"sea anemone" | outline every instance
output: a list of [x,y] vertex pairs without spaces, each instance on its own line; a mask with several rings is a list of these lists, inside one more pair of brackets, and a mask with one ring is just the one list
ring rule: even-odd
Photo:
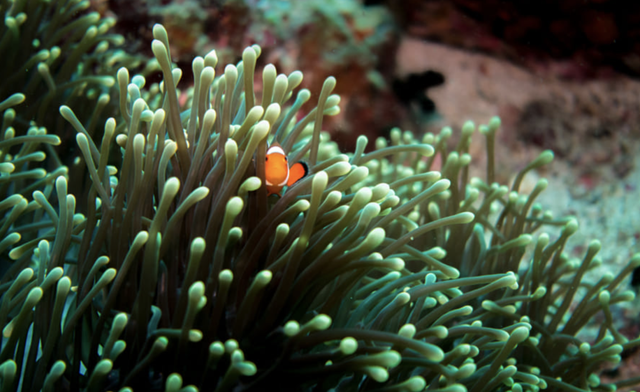
[[[76,140],[87,168],[86,209],[75,214],[75,197],[67,193],[67,180],[62,174],[45,186],[57,201],[57,209],[47,201],[49,194],[34,192],[31,207],[41,218],[26,224],[34,238],[20,242],[21,228],[5,217],[10,258],[16,260],[3,279],[0,315],[4,336],[0,353],[0,374],[3,390],[200,390],[231,391],[258,390],[420,391],[427,387],[433,391],[613,390],[616,386],[600,384],[597,374],[602,363],[619,363],[621,351],[639,344],[615,332],[609,306],[634,298],[620,283],[640,262],[638,255],[619,276],[605,275],[595,286],[582,283],[584,272],[598,263],[599,242],[592,242],[583,261],[569,260],[563,251],[568,237],[578,229],[575,219],[554,219],[533,201],[548,183],[541,179],[529,196],[519,194],[520,183],[528,171],[552,161],[548,151],[518,174],[511,188],[493,183],[493,139],[500,124],[497,118],[479,130],[486,135],[489,155],[486,179],[468,179],[470,140],[476,126],[467,122],[453,151],[448,147],[451,129],[417,140],[411,132],[391,131],[390,144],[379,138],[373,151],[366,153],[367,138],[361,137],[353,154],[344,155],[322,130],[322,116],[338,113],[340,97],[331,94],[337,80],[327,78],[314,106],[303,115],[302,106],[312,98],[308,89],[297,90],[303,74],[278,75],[272,64],[263,68],[261,98],[254,91],[254,73],[260,47],[246,48],[238,65],[227,65],[216,79],[216,52],[193,60],[194,88],[185,93],[176,89],[183,71],[172,66],[166,29],[156,24],[152,48],[164,80],[146,89],[146,79],[122,68],[117,72],[121,120],[107,119],[101,141],[95,141],[70,106],[60,106],[60,114],[77,131]],[[279,142],[291,161],[306,160],[311,173],[282,194],[266,197],[264,165],[267,143]],[[584,343],[575,335],[601,310],[606,320],[592,344]],[[547,225],[563,226],[561,235],[552,241],[548,234],[531,235]],[[587,289],[578,307],[569,311],[580,285]],[[109,164],[110,150],[120,150],[119,168]],[[181,94],[187,94],[187,104],[180,106]]]

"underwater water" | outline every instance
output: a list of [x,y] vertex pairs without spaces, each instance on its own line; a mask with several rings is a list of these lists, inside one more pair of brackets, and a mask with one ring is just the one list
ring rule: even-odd
[[4,23],[0,28],[0,113],[0,390],[5,391],[447,391],[612,391],[638,388],[638,310],[634,274],[639,265],[636,202],[640,175],[636,165],[638,108],[633,6],[623,12],[604,2],[577,5],[566,1],[541,6],[472,1],[180,1],[0,0]]

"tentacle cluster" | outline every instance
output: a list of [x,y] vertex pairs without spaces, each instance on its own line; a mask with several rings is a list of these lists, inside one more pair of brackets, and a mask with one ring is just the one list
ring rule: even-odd
[[[568,260],[563,251],[567,238],[578,228],[575,219],[555,220],[533,201],[547,183],[542,179],[530,195],[520,195],[518,186],[526,172],[552,160],[548,151],[519,174],[511,188],[493,183],[493,137],[500,124],[497,118],[479,129],[487,136],[489,161],[486,179],[468,179],[470,137],[476,126],[466,123],[455,149],[447,148],[451,129],[416,140],[410,132],[392,131],[391,141],[377,140],[373,151],[366,153],[367,138],[360,137],[355,153],[344,156],[321,130],[323,116],[338,113],[339,96],[332,94],[336,79],[327,78],[312,110],[302,106],[312,98],[308,89],[297,90],[303,74],[280,75],[272,65],[263,67],[261,95],[254,92],[254,74],[260,47],[247,47],[239,64],[226,66],[219,77],[215,51],[193,60],[194,89],[183,93],[176,88],[183,71],[172,66],[167,32],[156,24],[152,49],[164,79],[159,85],[146,87],[146,79],[123,68],[117,74],[121,119],[106,120],[102,140],[95,140],[70,106],[60,106],[60,115],[76,130],[76,141],[87,169],[86,209],[79,215],[64,172],[41,173],[44,188],[27,204],[15,185],[0,207],[33,209],[40,219],[19,226],[8,211],[2,221],[4,239],[0,244],[14,261],[1,286],[0,316],[4,337],[0,351],[0,377],[3,389],[220,391],[262,390],[463,391],[614,390],[614,385],[601,385],[596,374],[603,363],[618,363],[621,351],[639,344],[616,333],[608,306],[634,298],[620,283],[640,262],[639,256],[617,277],[607,275],[587,292],[577,309],[569,310],[585,271],[599,262],[597,241],[592,243],[583,261]],[[268,197],[263,183],[266,143],[278,141],[292,160],[307,159],[311,174],[279,196]],[[607,318],[593,344],[582,343],[575,335],[600,310]],[[56,137],[35,131],[20,143],[58,143]],[[531,235],[545,225],[563,225],[562,236],[552,241],[547,234]],[[26,155],[18,154],[0,164],[5,180],[20,185],[8,166]],[[120,167],[109,165],[112,148],[122,155]]]
[[62,103],[70,104],[84,110],[83,121],[94,117],[90,130],[96,126],[101,112],[109,102],[108,90],[115,82],[111,69],[118,64],[137,68],[141,61],[121,51],[112,49],[124,43],[124,36],[108,32],[115,23],[115,18],[101,18],[98,12],[86,12],[90,5],[89,0],[32,1],[26,0],[2,0],[0,4],[0,13],[4,21],[0,27],[0,52],[3,60],[0,65],[3,77],[0,83],[0,99],[4,99],[15,92],[22,92],[26,100],[19,115],[20,119],[27,123],[35,120],[39,126],[50,128],[62,125],[54,109]]

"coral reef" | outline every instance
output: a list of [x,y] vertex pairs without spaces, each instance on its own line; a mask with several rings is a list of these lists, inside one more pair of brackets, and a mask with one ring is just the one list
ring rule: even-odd
[[[319,91],[326,77],[332,76],[341,81],[335,88],[342,99],[340,115],[325,120],[330,126],[326,128],[345,150],[354,150],[357,135],[362,134],[375,138],[398,124],[398,120],[407,111],[391,89],[393,81],[394,54],[398,39],[398,30],[390,13],[383,6],[366,6],[359,0],[345,0],[337,1],[315,0],[296,2],[274,0],[252,1],[220,1],[206,2],[190,0],[174,1],[149,0],[144,2],[110,1],[107,7],[101,7],[101,12],[107,15],[117,15],[119,22],[115,29],[128,38],[125,45],[132,51],[151,54],[149,48],[152,37],[151,28],[155,22],[161,23],[172,38],[172,60],[183,69],[188,68],[195,53],[206,53],[215,48],[221,63],[236,63],[243,48],[254,43],[262,47],[262,56],[258,59],[257,70],[272,62],[283,73],[290,73],[298,69],[306,70],[302,86],[312,91]],[[181,80],[183,85],[189,85],[193,82],[189,72]]]
[[583,80],[608,74],[614,69],[628,75],[638,77],[640,69],[637,52],[640,45],[637,34],[640,7],[632,3],[618,3],[607,0],[587,3],[566,0],[538,3],[502,3],[498,1],[458,0],[449,1],[441,0],[410,0],[399,3],[386,2],[407,34],[416,38],[427,39],[449,44],[453,46],[488,52],[526,67],[535,67],[548,62],[552,59],[564,59],[566,67],[558,74],[567,78]]
[[[639,382],[638,378],[602,385],[597,375],[602,365],[619,363],[621,353],[640,344],[621,335],[614,327],[610,306],[633,299],[633,293],[624,289],[623,280],[640,262],[637,255],[617,277],[606,273],[596,285],[584,285],[582,276],[598,264],[599,241],[592,241],[583,259],[571,259],[563,252],[567,240],[578,228],[575,218],[555,219],[534,201],[548,184],[540,179],[530,194],[519,193],[526,173],[550,162],[554,155],[547,150],[518,174],[510,187],[495,184],[494,143],[500,122],[496,117],[479,129],[486,139],[488,157],[484,179],[469,177],[471,137],[476,127],[468,121],[454,143],[451,128],[417,139],[411,132],[391,131],[390,140],[376,139],[374,150],[366,154],[367,137],[359,136],[354,154],[344,155],[322,130],[323,117],[339,113],[340,96],[332,94],[337,80],[326,78],[313,108],[300,115],[312,92],[300,88],[302,73],[278,74],[273,64],[263,67],[260,95],[254,91],[256,62],[262,51],[258,45],[245,49],[238,65],[227,65],[216,79],[217,55],[213,51],[192,61],[194,89],[178,91],[182,70],[172,65],[167,30],[156,24],[152,49],[164,81],[148,86],[146,78],[121,67],[116,76],[121,118],[107,119],[101,139],[91,135],[74,106],[60,105],[59,114],[73,127],[88,179],[74,197],[63,165],[50,172],[26,164],[44,160],[38,144],[58,144],[61,138],[34,126],[25,136],[14,137],[10,126],[20,94],[0,103],[5,113],[0,151],[3,188],[0,258],[13,260],[0,281],[0,324],[4,338],[0,347],[0,376],[3,390],[306,390],[419,391],[424,389],[454,391],[612,390]],[[279,142],[292,162],[305,158],[312,174],[278,196],[267,197],[264,178],[265,150],[272,142]],[[591,345],[575,336],[600,311],[605,319]],[[562,234],[554,240],[540,230],[549,226],[562,227]],[[117,168],[109,162],[111,148],[122,154]],[[76,211],[76,196],[87,201],[80,213]],[[576,295],[583,299],[575,309],[569,308]]]

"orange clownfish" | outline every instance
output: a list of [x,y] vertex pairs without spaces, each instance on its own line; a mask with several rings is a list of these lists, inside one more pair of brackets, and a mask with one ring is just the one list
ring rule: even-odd
[[298,162],[289,167],[288,159],[280,144],[275,143],[267,148],[265,166],[265,178],[268,195],[275,194],[279,194],[283,187],[292,185],[307,175],[309,170],[307,164],[303,162]]

